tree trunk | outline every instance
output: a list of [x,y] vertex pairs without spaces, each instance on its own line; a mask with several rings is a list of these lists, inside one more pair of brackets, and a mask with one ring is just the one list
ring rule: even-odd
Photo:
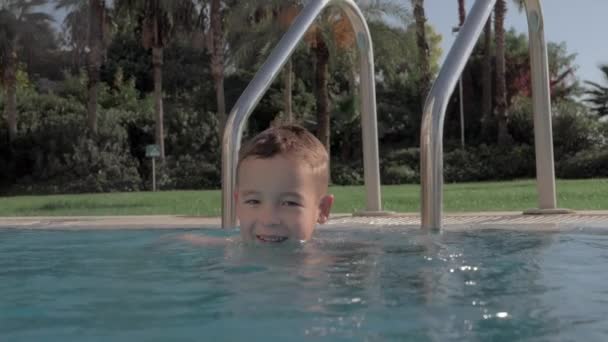
[[5,73],[4,77],[6,102],[5,111],[7,117],[7,121],[9,134],[9,141],[12,142],[16,139],[17,133],[17,119],[16,96],[16,84],[17,62],[16,50],[15,48],[16,42],[9,42],[12,48],[7,55],[7,62],[5,68]]
[[511,139],[508,131],[507,122],[506,84],[505,65],[505,48],[504,25],[504,20],[506,12],[506,5],[505,0],[497,0],[495,7],[495,28],[496,50],[496,116],[498,124],[498,136],[497,140],[499,145],[505,145],[509,143]]
[[211,73],[214,80],[214,84],[216,91],[217,114],[220,122],[219,131],[220,142],[221,141],[226,120],[226,115],[224,89],[224,42],[222,28],[221,0],[212,0],[211,4],[210,23],[212,36],[211,43]]
[[162,75],[163,53],[163,47],[153,47],[152,51],[154,86],[154,103],[156,127],[155,138],[156,143],[159,147],[160,151],[160,159],[163,163],[165,158],[164,135],[163,122],[164,121],[162,91]]
[[97,134],[97,111],[98,93],[100,78],[100,70],[102,62],[103,38],[103,21],[105,5],[103,0],[89,0],[89,52],[87,56],[88,89],[87,118],[87,126],[92,134]]
[[431,80],[430,65],[430,55],[428,43],[426,37],[426,30],[425,26],[427,21],[424,9],[424,0],[411,0],[414,10],[414,14],[416,26],[416,38],[421,70],[420,85],[420,95],[422,106],[430,89]]
[[491,16],[486,23],[484,31],[484,56],[482,74],[482,120],[481,124],[482,132],[482,137],[486,138],[489,136],[490,126],[493,121],[492,116],[493,111],[492,106],[492,21]]
[[288,123],[293,123],[294,119],[292,109],[292,85],[293,81],[292,80],[293,66],[291,58],[287,62],[284,67],[284,103],[285,117]]
[[329,72],[328,68],[329,62],[329,51],[320,32],[318,32],[316,40],[316,47],[314,48],[316,60],[315,80],[316,86],[317,123],[317,136],[328,152],[330,152],[330,124],[329,101],[328,78]]
[[[459,103],[461,138],[461,146],[463,150],[465,147],[465,97],[466,99],[465,92],[466,87],[464,85],[463,78],[469,73],[465,65],[465,68],[461,74],[459,81]],[[465,0],[458,0],[459,27],[459,31],[464,24],[466,17]],[[465,79],[470,80],[470,78],[468,77]]]
[[459,22],[459,27],[462,27],[466,18],[466,11],[465,4],[465,0],[458,0],[458,4]]

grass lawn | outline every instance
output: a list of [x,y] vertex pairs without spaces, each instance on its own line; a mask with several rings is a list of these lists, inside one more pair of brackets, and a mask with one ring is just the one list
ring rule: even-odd
[[[0,216],[77,216],[100,215],[174,215],[219,216],[221,209],[221,195],[219,190],[211,191],[175,191],[124,193],[0,197]],[[536,207],[537,200],[535,180],[524,180],[522,181],[449,184],[444,187],[444,209],[449,212],[492,211],[519,211]],[[590,179],[586,180],[557,180],[557,197],[558,207],[583,210],[608,210],[608,179]],[[382,191],[384,209],[402,212],[418,212],[420,208],[420,185],[399,185],[397,186],[383,186]],[[364,208],[364,186],[339,186],[330,188],[336,199],[333,212],[350,213]]]

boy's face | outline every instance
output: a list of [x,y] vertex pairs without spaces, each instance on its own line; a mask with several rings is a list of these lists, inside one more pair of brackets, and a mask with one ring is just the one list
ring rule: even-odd
[[319,182],[319,178],[308,164],[279,155],[268,159],[254,158],[247,158],[240,163],[236,199],[236,213],[240,223],[240,230],[242,238],[247,241],[255,241],[265,243],[278,243],[288,241],[305,241],[310,239],[314,230],[316,223],[324,223],[328,218],[333,200],[333,196],[323,193]]

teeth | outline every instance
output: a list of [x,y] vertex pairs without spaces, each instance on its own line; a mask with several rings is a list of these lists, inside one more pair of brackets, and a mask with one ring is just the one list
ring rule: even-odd
[[257,239],[266,242],[274,242],[272,243],[281,242],[287,240],[287,237],[282,236],[270,235],[256,235]]

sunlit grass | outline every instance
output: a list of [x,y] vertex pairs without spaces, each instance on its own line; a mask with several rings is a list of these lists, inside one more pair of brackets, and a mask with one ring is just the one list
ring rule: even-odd
[[[0,216],[79,216],[102,215],[172,215],[219,216],[221,211],[221,195],[219,190],[208,191],[175,191],[93,194],[0,197]],[[536,183],[532,179],[523,181],[446,184],[444,194],[444,210],[451,212],[494,211],[518,211],[537,207]],[[557,185],[558,207],[582,210],[608,210],[608,179],[590,179],[588,180],[558,180]],[[418,212],[420,208],[420,185],[415,185],[382,186],[383,205],[385,209],[400,212]],[[365,191],[363,186],[343,186],[329,189],[337,197],[333,212],[349,213],[365,209]]]

